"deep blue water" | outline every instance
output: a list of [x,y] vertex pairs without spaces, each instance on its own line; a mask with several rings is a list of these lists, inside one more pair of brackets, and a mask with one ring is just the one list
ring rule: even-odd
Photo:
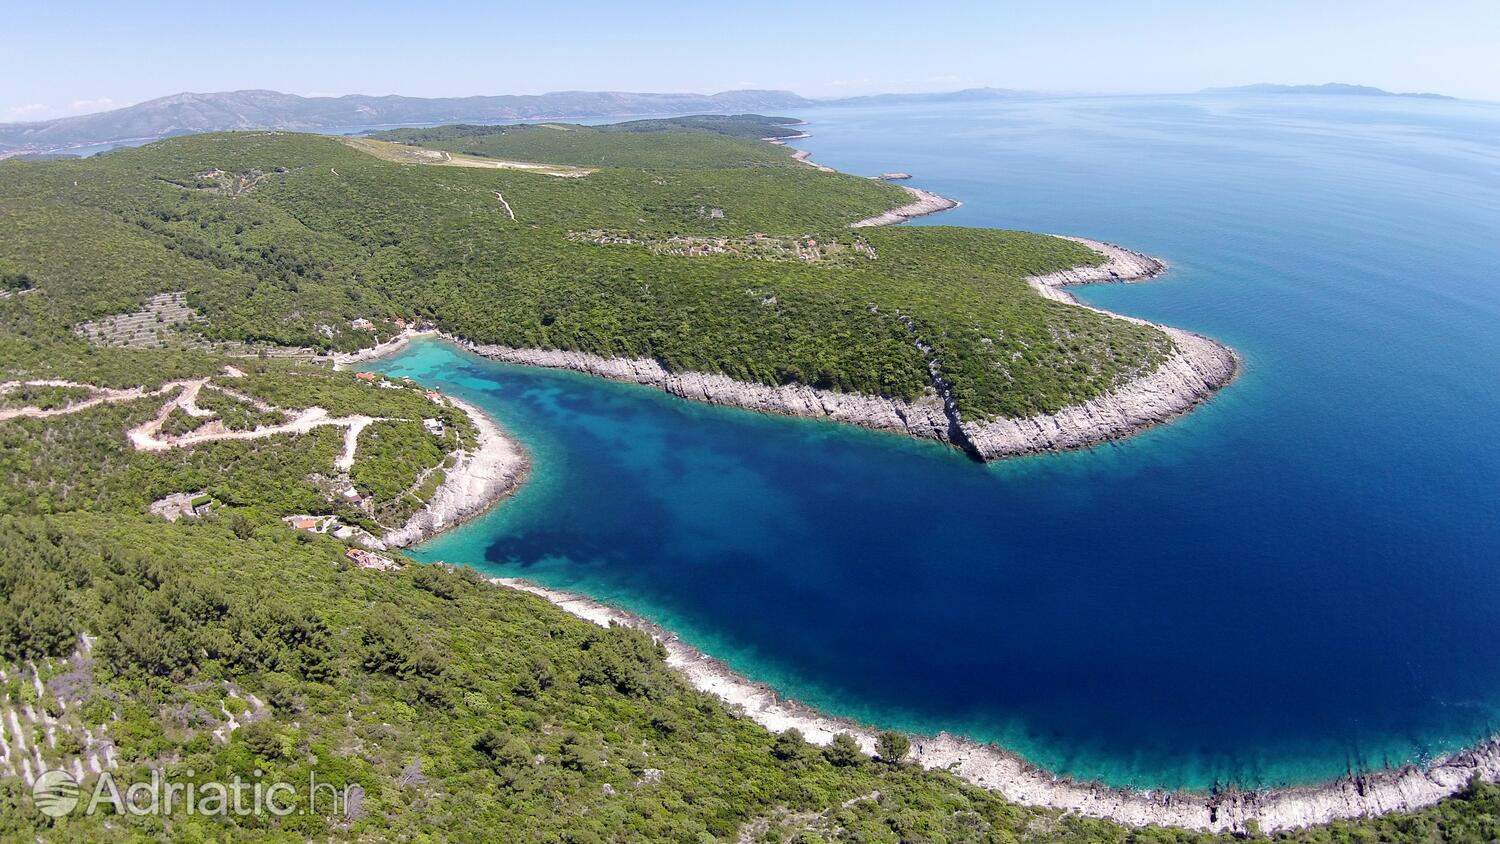
[[1167,258],[1174,269],[1159,282],[1087,289],[1090,302],[1218,336],[1244,355],[1245,375],[1202,410],[1121,444],[982,467],[943,447],[821,423],[717,409],[583,376],[497,365],[427,342],[379,366],[479,402],[525,441],[536,459],[531,483],[491,515],[426,545],[419,554],[597,596],[654,618],[738,669],[830,712],[915,731],[947,730],[1002,744],[1057,772],[1139,786],[1300,783],[1457,749],[1500,728],[1500,106],[1359,98],[1096,98],[1089,99],[809,112],[815,159],[854,173],[909,170],[918,184],[964,200],[962,209],[924,222],[1008,227],[1103,237]]

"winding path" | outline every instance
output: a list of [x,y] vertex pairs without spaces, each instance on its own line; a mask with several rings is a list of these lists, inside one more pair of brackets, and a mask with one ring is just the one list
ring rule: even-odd
[[[325,425],[345,428],[343,449],[335,464],[336,469],[346,472],[353,468],[360,433],[371,424],[389,419],[362,415],[331,417],[324,408],[315,406],[296,411],[287,411],[234,390],[211,383],[209,377],[168,382],[153,390],[142,387],[115,389],[56,379],[44,379],[0,384],[0,396],[23,386],[58,387],[86,389],[94,392],[90,397],[59,408],[21,407],[0,410],[0,421],[22,418],[44,419],[74,414],[103,405],[171,394],[153,418],[126,431],[126,438],[135,450],[156,452],[225,440],[252,440],[278,436],[302,434]],[[249,430],[230,430],[216,412],[197,406],[197,397],[205,387],[250,404],[264,412],[279,411],[293,417],[285,423],[257,427]],[[173,412],[179,408],[192,417],[211,420],[195,430],[178,436],[162,436],[161,430]]]

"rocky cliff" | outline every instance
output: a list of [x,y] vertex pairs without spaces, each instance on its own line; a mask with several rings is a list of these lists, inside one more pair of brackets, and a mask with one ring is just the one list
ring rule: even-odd
[[684,398],[764,412],[826,419],[948,442],[948,420],[940,399],[911,403],[883,397],[823,390],[801,385],[770,386],[739,381],[723,375],[695,372],[671,372],[656,360],[645,358],[608,358],[580,352],[489,346],[463,342],[466,347],[482,356],[513,363],[574,370],[620,381],[651,386]]
[[[669,371],[660,362],[647,358],[607,358],[582,352],[490,346],[458,341],[481,356],[514,363],[568,369],[626,382],[652,386],[684,398],[764,412],[826,419],[950,443],[986,460],[1033,453],[1074,449],[1121,437],[1187,412],[1236,376],[1239,362],[1231,350],[1212,340],[1183,330],[1157,325],[1173,339],[1175,352],[1153,372],[1095,399],[1050,414],[988,421],[962,419],[953,403],[944,401],[940,362],[933,361],[934,392],[918,402],[792,385],[772,386],[742,382],[720,374]],[[1059,288],[1065,285],[1148,278],[1163,272],[1165,265],[1154,258],[1101,242],[1070,238],[1093,248],[1106,258],[1101,264],[1027,279],[1043,296],[1077,305],[1075,298]]]

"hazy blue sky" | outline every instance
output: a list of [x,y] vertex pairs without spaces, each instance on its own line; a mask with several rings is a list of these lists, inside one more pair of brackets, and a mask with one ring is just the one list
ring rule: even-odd
[[391,93],[425,96],[544,92],[564,89],[709,92],[742,87],[785,88],[811,96],[988,86],[1075,91],[1176,91],[1253,82],[1350,82],[1500,101],[1500,0],[1269,0],[1237,3],[1194,0],[1127,2],[835,2],[718,4],[588,0],[584,2],[322,2],[311,0],[223,4],[155,0],[149,3],[18,3],[5,13],[0,38],[0,120],[40,119],[119,106],[179,91],[267,88],[302,94]]

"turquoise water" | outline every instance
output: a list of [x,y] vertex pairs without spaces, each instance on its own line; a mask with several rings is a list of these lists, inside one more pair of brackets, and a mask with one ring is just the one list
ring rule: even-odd
[[477,401],[523,439],[536,459],[530,483],[492,514],[424,546],[418,554],[588,594],[650,616],[747,674],[829,712],[920,732],[947,730],[1002,744],[1057,772],[1134,786],[1282,785],[1420,759],[1472,743],[1500,726],[1500,264],[1500,107],[1448,102],[1189,97],[1087,99],[809,112],[815,159],[851,172],[913,171],[916,183],[964,200],[962,209],[925,221],[1073,233],[1117,241],[1166,258],[1173,270],[1159,282],[1087,289],[1091,303],[1200,331],[1235,345],[1247,361],[1243,378],[1200,411],[1126,442],[1077,453],[978,465],[943,447],[824,423],[768,417],[688,403],[642,388],[480,361],[439,343],[422,343],[379,366]]

